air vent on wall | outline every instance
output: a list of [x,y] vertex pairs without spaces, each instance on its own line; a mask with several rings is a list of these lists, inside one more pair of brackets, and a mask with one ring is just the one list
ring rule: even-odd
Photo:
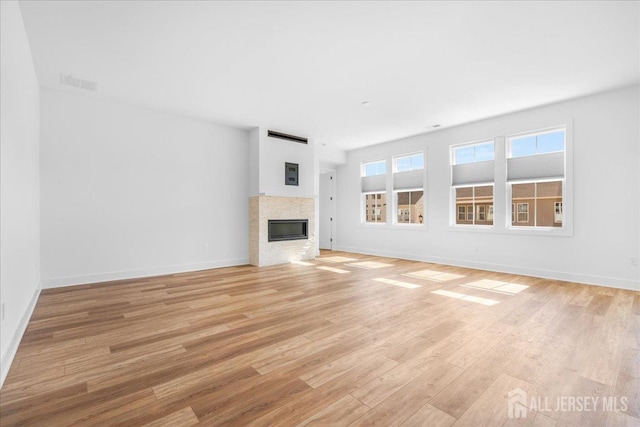
[[60,82],[65,85],[75,87],[86,90],[93,91],[97,91],[97,82],[94,82],[77,78],[72,76],[71,74],[67,75],[60,74]]
[[268,136],[270,137],[287,140],[290,141],[305,144],[307,144],[309,139],[301,137],[283,133],[270,130],[268,130]]

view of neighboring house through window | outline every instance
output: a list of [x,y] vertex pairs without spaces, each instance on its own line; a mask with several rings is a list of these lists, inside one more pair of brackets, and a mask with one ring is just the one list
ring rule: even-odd
[[508,189],[512,204],[511,227],[563,227],[563,196],[565,173],[565,128],[557,128],[551,130],[530,134],[511,137],[507,139],[508,157],[507,161]]
[[396,199],[397,219],[397,223],[402,224],[419,224],[424,222],[424,215],[423,190],[417,191],[401,191],[395,192]]
[[386,222],[386,193],[370,193],[365,195],[365,222],[370,223],[382,223]]
[[512,199],[517,209],[517,217],[515,221],[511,221],[513,226],[543,227],[562,227],[562,181],[551,181],[548,182],[512,184]]
[[494,153],[495,149],[493,140],[483,142],[452,147],[451,161],[452,175],[453,225],[478,225],[493,226],[494,199],[493,189],[494,177]]
[[364,213],[362,221],[366,223],[386,223],[386,160],[380,160],[361,164],[361,181],[363,198],[362,201],[363,204],[362,208]]
[[423,153],[415,153],[411,154],[393,157],[393,177],[394,199],[394,207],[396,214],[395,222],[398,224],[424,224],[424,157]]
[[[465,187],[455,188],[455,201],[457,214],[456,219],[456,224],[461,225],[493,225],[493,184],[487,186]],[[491,211],[491,215],[487,214]]]

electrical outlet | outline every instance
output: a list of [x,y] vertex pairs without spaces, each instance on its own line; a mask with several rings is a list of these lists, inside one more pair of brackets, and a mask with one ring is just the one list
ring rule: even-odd
[[629,260],[630,265],[638,265],[638,258],[636,257],[630,257]]
[[209,244],[207,243],[203,243],[203,245],[202,246],[205,251],[208,251],[209,249]]

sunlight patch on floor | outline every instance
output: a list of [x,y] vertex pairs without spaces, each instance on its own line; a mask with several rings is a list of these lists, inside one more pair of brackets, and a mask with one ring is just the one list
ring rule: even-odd
[[314,263],[303,261],[291,261],[292,264],[300,265],[305,266],[311,266],[315,265]]
[[408,273],[403,274],[404,276],[411,277],[439,282],[443,282],[448,281],[464,278],[466,276],[456,274],[439,272],[440,271],[430,270],[427,269],[414,272]]
[[341,263],[355,261],[358,259],[340,256],[329,256],[327,257],[323,257],[315,258],[319,261],[325,261],[337,263]]
[[360,262],[348,264],[350,266],[369,269],[375,269],[380,268],[391,267],[394,265],[392,264],[384,263],[372,261],[362,261],[364,262]]
[[341,274],[350,273],[350,271],[336,268],[325,266],[319,266],[315,268],[322,270]]
[[418,288],[422,287],[421,286],[416,284],[405,282],[384,278],[377,278],[372,280],[374,280],[374,281],[392,285],[411,289]]
[[498,281],[494,280],[485,279],[478,281],[460,285],[468,288],[477,289],[509,295],[514,295],[519,293],[528,288],[530,286]]
[[439,295],[463,300],[490,306],[497,304],[499,304],[499,301],[477,297],[459,293],[443,290],[438,290],[430,292]]

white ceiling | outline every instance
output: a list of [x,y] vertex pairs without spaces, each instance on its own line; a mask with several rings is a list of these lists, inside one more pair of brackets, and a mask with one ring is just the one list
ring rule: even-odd
[[[100,96],[244,128],[260,125],[305,136],[335,149],[350,149],[425,132],[435,124],[450,126],[639,82],[640,78],[640,10],[638,2],[391,2],[176,2],[164,1],[124,2],[44,2],[20,3],[39,81],[43,87],[80,91],[60,85],[59,75],[63,74],[97,82]],[[362,101],[371,101],[371,107],[362,107]]]

